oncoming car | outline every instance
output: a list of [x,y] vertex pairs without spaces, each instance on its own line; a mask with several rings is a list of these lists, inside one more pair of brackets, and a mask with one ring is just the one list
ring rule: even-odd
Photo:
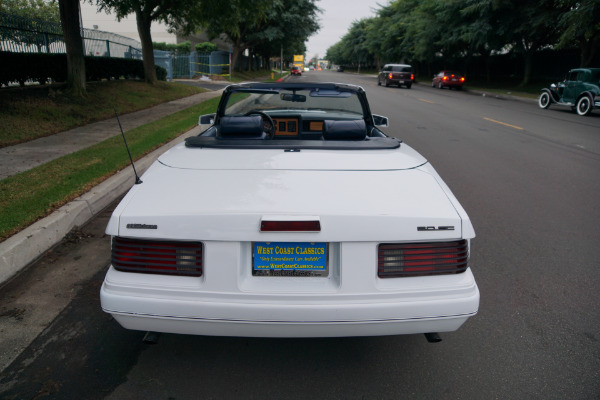
[[479,291],[469,265],[470,243],[476,234],[464,209],[428,161],[401,140],[386,135],[380,128],[388,126],[388,119],[371,113],[364,89],[341,83],[242,83],[225,88],[216,113],[199,117],[206,130],[161,155],[115,209],[105,231],[112,237],[111,264],[101,288],[101,307],[127,329],[185,334],[258,337],[330,337],[390,335],[424,333],[431,342],[439,340],[438,332],[454,331],[478,311]]

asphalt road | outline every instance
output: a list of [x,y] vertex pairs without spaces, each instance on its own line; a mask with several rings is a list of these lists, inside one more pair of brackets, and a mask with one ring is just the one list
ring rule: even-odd
[[[0,376],[0,398],[175,399],[283,399],[400,399],[600,399],[600,206],[600,111],[582,118],[565,109],[540,110],[534,101],[505,99],[415,85],[410,89],[377,87],[375,78],[342,73],[310,71],[294,80],[344,81],[365,87],[374,113],[390,117],[389,135],[399,137],[426,156],[452,189],[472,219],[478,237],[472,241],[472,267],[481,292],[480,312],[457,332],[442,334],[443,342],[429,345],[422,335],[387,337],[327,339],[259,339],[202,337],[162,334],[157,345],[142,344],[143,333],[126,331],[99,310],[98,292],[106,266],[83,284],[72,283],[70,290],[53,295],[67,297],[66,306],[29,345],[22,349]],[[3,294],[14,300],[26,284],[44,281],[56,271],[68,271],[71,265],[108,265],[108,240],[102,233],[107,217],[105,213],[51,253]],[[11,318],[16,325],[27,307],[16,304],[2,310],[0,318]]]

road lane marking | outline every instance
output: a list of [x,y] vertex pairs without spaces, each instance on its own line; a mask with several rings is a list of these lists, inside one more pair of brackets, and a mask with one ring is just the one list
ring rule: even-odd
[[485,117],[482,119],[492,122],[506,126],[519,130],[524,130],[524,128],[506,123],[492,119]]
[[430,101],[425,99],[419,98],[419,100],[427,103],[434,104],[436,104],[432,101]]

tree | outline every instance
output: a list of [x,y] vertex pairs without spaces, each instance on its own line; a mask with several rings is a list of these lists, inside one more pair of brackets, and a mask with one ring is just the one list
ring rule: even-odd
[[559,20],[561,29],[558,45],[559,48],[565,48],[573,46],[579,47],[580,51],[580,67],[589,67],[600,50],[600,2],[597,0],[557,0],[557,6],[564,10]]
[[[196,20],[206,31],[210,37],[216,37],[223,33],[227,35],[228,39],[232,44],[232,66],[235,67],[242,52],[247,48],[252,47],[252,35],[268,28],[266,23],[268,10],[279,5],[281,0],[229,0],[220,2],[217,8],[217,12],[208,19],[206,14],[201,12],[196,13]],[[276,38],[277,34],[274,30],[265,32],[263,36],[270,40]]]
[[306,50],[305,42],[310,36],[319,30],[318,17],[319,10],[315,3],[315,0],[279,0],[270,8],[266,12],[266,19],[262,24],[263,28],[254,33],[250,34],[248,41],[257,53],[266,58],[280,54],[281,48],[283,47],[285,59],[292,60],[293,55],[301,54],[305,54]]
[[130,14],[135,14],[137,28],[142,48],[145,81],[153,85],[157,82],[151,33],[151,26],[153,21],[162,21],[173,29],[180,28],[188,30],[195,29],[200,20],[197,16],[202,15],[208,18],[218,13],[220,5],[218,0],[172,0],[167,2],[160,0],[90,0],[95,2],[99,9],[108,13],[115,11],[118,21]]
[[42,21],[55,22],[60,22],[60,18],[58,5],[56,1],[32,0],[3,0],[0,4],[0,12],[21,16]]
[[83,43],[81,35],[79,0],[59,0],[59,9],[67,56],[67,86],[72,95],[83,97],[86,95],[86,83],[85,64],[83,47]]

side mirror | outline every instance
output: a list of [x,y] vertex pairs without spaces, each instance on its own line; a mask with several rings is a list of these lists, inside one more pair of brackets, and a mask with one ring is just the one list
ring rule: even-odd
[[200,128],[200,132],[204,132],[209,128],[214,125],[216,114],[209,114],[205,115],[201,115],[199,118],[198,124]]
[[212,113],[214,114],[209,114],[203,115],[199,117],[198,125],[213,125],[214,123],[215,118],[216,114]]
[[374,125],[378,127],[388,127],[389,125],[389,121],[387,117],[382,116],[373,114],[372,116],[373,116]]

